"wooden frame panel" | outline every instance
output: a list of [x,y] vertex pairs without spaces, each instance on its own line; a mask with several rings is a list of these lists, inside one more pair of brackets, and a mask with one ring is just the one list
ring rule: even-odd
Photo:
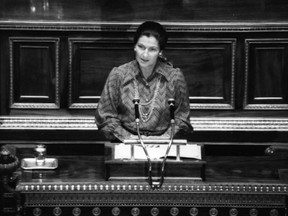
[[[100,98],[101,92],[109,72],[113,67],[129,61],[133,59],[132,42],[126,39],[114,40],[95,38],[88,38],[84,39],[74,38],[69,38],[69,45],[69,109],[93,109],[97,107],[97,103]],[[208,39],[204,40],[198,39],[193,40],[175,39],[171,39],[166,50],[167,56],[177,63],[174,65],[182,69],[186,77],[190,92],[194,92],[193,87],[193,77],[195,78],[196,74],[189,71],[190,66],[193,65],[193,56],[199,56],[199,53],[211,57],[212,64],[219,64],[205,71],[215,76],[218,83],[214,83],[213,93],[209,93],[211,86],[205,84],[205,77],[200,78],[199,82],[202,82],[204,87],[202,90],[208,94],[190,96],[190,105],[191,109],[234,109],[234,88],[236,39]],[[98,87],[91,95],[91,87],[88,89],[87,94],[81,94],[82,90],[91,84],[85,85],[81,84],[81,80],[85,78],[85,72],[90,83],[94,79],[94,85]],[[204,71],[198,68],[195,73],[201,74]],[[204,61],[202,62],[202,66],[207,63],[207,57],[204,57]],[[114,57],[119,55],[123,56],[118,59]],[[210,81],[213,82],[215,77],[212,77]],[[113,63],[110,59],[114,56]],[[90,58],[94,56],[95,60]]]
[[288,54],[288,39],[280,39],[275,38],[271,39],[245,39],[245,81],[244,104],[243,103],[244,110],[288,110],[288,66],[287,62]]
[[133,45],[131,41],[126,39],[113,39],[91,38],[69,38],[69,109],[95,109],[97,105],[106,80],[110,71],[114,67],[132,60],[134,55],[133,50]]
[[15,109],[57,109],[60,107],[59,90],[59,38],[21,37],[9,37],[10,55],[10,108]]
[[209,38],[205,39],[186,39],[173,39],[169,42],[169,46],[166,51],[168,56],[175,61],[175,66],[181,68],[187,80],[190,97],[190,109],[208,109],[231,110],[235,108],[235,88],[234,88],[236,44],[236,39],[232,38],[218,39]]

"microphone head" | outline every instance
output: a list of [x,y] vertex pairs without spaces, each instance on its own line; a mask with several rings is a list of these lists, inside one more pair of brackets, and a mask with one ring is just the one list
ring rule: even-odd
[[140,113],[139,112],[139,107],[140,99],[138,98],[134,98],[133,100],[135,112],[135,117],[137,125],[139,122]]
[[168,99],[168,103],[170,106],[174,106],[175,104],[175,99],[174,98],[170,98]]
[[133,101],[134,104],[139,104],[140,103],[140,99],[138,98],[134,98]]

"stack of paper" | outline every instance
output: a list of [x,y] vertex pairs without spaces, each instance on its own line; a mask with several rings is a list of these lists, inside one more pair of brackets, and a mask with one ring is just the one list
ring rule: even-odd
[[[185,145],[179,145],[180,147],[180,157],[183,158],[188,158],[201,160],[202,158],[201,150],[201,146],[200,146],[196,144],[189,144]],[[151,160],[160,159],[164,157],[166,153],[168,145],[166,143],[165,145],[157,144],[155,145],[145,144],[145,141],[144,141],[147,151]],[[116,145],[114,155],[115,159],[131,159],[132,155],[132,150],[131,145],[129,145],[121,143]],[[138,145],[133,145],[134,147],[134,159],[139,159],[144,160],[142,159],[147,159],[144,151],[142,145],[136,144]],[[177,157],[177,145],[172,145],[168,155],[168,157]]]

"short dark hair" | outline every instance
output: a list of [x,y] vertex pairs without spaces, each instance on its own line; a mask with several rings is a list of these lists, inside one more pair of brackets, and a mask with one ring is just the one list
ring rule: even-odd
[[146,36],[148,37],[153,36],[158,40],[160,48],[160,50],[164,50],[168,39],[166,30],[165,29],[161,24],[153,21],[146,21],[139,26],[134,36],[134,45],[136,45],[138,41],[141,36]]

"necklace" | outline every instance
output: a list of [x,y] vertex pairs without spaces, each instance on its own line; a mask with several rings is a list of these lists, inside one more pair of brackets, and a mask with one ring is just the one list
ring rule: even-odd
[[152,114],[155,107],[155,104],[156,98],[158,94],[160,86],[160,82],[161,78],[160,76],[157,80],[157,81],[153,97],[152,96],[151,100],[145,102],[141,102],[141,101],[140,97],[136,78],[134,78],[134,94],[135,92],[134,98],[138,98],[140,99],[139,106],[139,111],[141,118],[143,122],[147,122],[150,118]]

